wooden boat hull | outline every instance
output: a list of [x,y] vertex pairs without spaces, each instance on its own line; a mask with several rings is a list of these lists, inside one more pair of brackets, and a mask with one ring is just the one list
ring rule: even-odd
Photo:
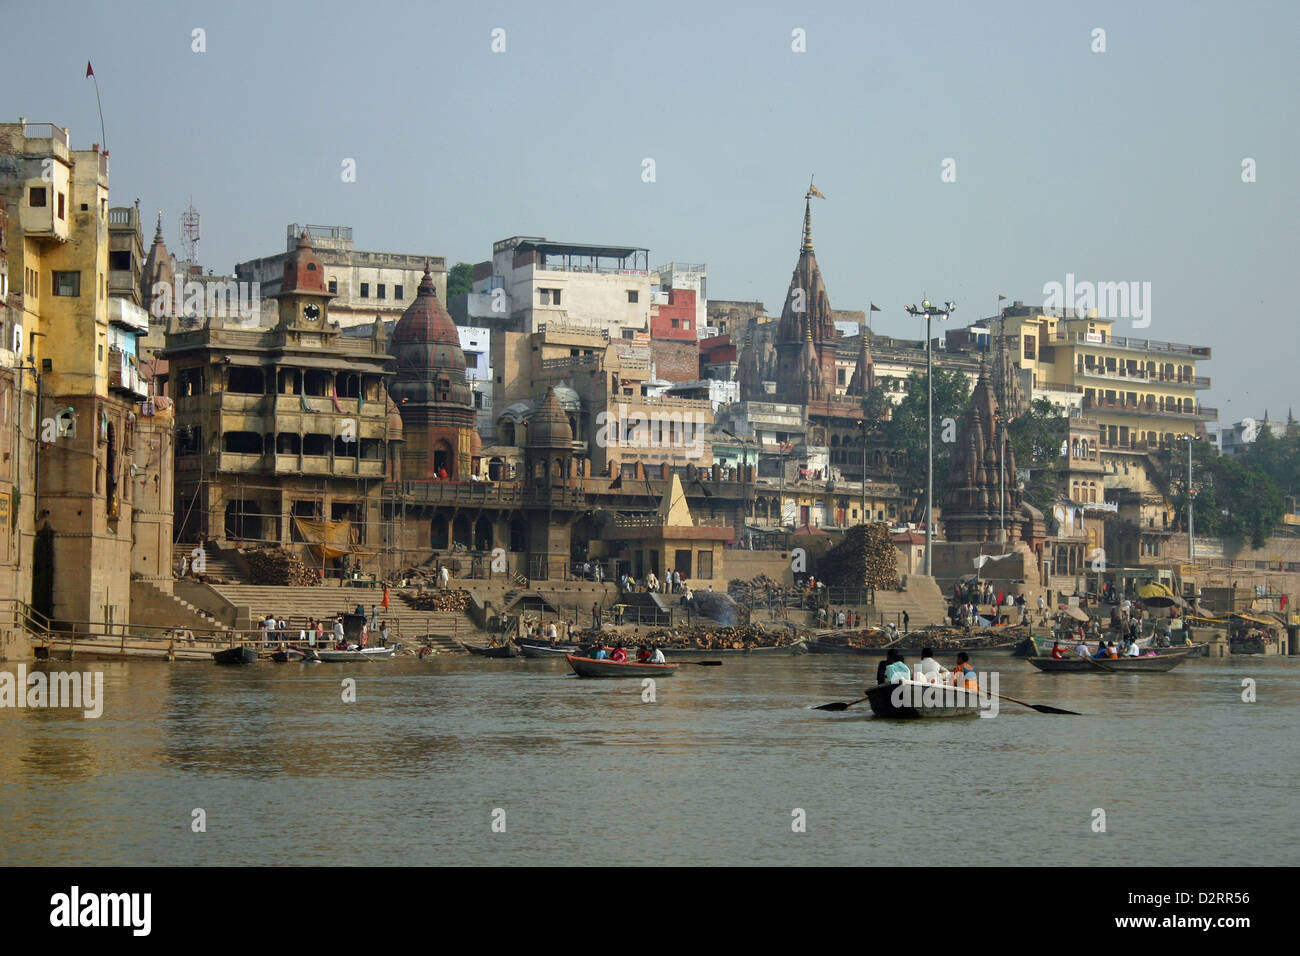
[[1166,672],[1174,668],[1190,655],[1187,651],[1165,651],[1154,657],[1121,658],[1092,661],[1074,657],[1055,659],[1048,657],[1031,658],[1027,661],[1038,670],[1051,673],[1089,673],[1094,674],[1117,673],[1149,673]]
[[806,647],[807,652],[812,654],[841,655],[872,656],[880,657],[888,654],[889,646],[871,647],[856,647],[847,645],[824,643],[817,640],[808,641]]
[[518,647],[520,652],[525,658],[534,659],[548,659],[561,660],[565,655],[578,653],[581,649],[578,645],[551,645],[520,644]]
[[[978,692],[954,687],[950,685],[931,685],[911,680],[893,684],[880,684],[867,690],[866,695],[873,714],[877,717],[900,719],[973,717],[980,714]],[[927,700],[926,691],[935,699]]]
[[213,652],[214,662],[220,664],[250,664],[256,662],[258,658],[258,651],[256,647],[240,646]]
[[288,648],[275,651],[270,658],[276,662],[300,663],[321,662],[321,658],[315,648]]
[[346,651],[327,649],[322,649],[317,652],[322,662],[343,663],[392,658],[396,653],[397,645],[391,644],[385,647],[369,648],[354,651],[350,650]]
[[786,656],[807,653],[806,641],[801,640],[787,645],[775,646],[761,646],[742,649],[726,648],[709,649],[696,647],[663,647],[665,653],[672,656],[695,657],[739,656]]
[[650,664],[631,662],[624,663],[580,657],[570,654],[564,656],[577,676],[587,678],[625,678],[670,676],[675,673],[679,665],[673,664]]
[[491,658],[514,658],[519,656],[519,650],[512,642],[496,647],[479,647],[461,642],[461,646],[473,655]]

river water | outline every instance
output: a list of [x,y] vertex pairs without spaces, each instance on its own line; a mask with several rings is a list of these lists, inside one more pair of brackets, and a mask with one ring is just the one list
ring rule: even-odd
[[[460,658],[333,664],[81,663],[38,666],[103,672],[105,705],[98,720],[69,709],[0,709],[0,865],[341,864],[918,864],[1243,865],[1300,863],[1297,769],[1300,762],[1300,658],[1190,660],[1168,674],[1143,675],[1046,675],[1007,655],[975,655],[980,671],[998,670],[1001,694],[1084,712],[1085,717],[1046,716],[1006,702],[994,719],[875,720],[864,703],[841,714],[810,710],[814,704],[859,698],[876,659],[812,656],[726,660],[722,668],[684,664],[678,675],[657,682],[655,702],[643,702],[639,680],[576,680],[561,662]],[[1241,700],[1245,678],[1256,681],[1256,703]],[[345,677],[355,679],[355,702],[343,702]],[[193,832],[198,809],[206,830]]]

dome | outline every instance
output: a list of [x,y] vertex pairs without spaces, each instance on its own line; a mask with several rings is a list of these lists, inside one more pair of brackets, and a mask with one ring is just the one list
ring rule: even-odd
[[483,445],[481,437],[477,429],[470,431],[470,451],[471,457],[476,457],[481,455]]
[[567,413],[580,411],[582,403],[579,394],[570,386],[562,382],[555,386],[554,391],[562,409]]
[[397,373],[388,386],[390,394],[405,415],[412,406],[433,405],[473,410],[470,387],[466,375],[466,363],[455,324],[437,298],[430,270],[427,265],[416,298],[395,325],[387,347],[397,360]]
[[548,393],[529,425],[527,440],[528,448],[562,449],[572,450],[573,433],[565,412],[557,396],[555,388]]
[[531,403],[524,401],[517,401],[507,406],[498,416],[498,421],[507,420],[517,425],[527,421],[532,417],[533,407]]

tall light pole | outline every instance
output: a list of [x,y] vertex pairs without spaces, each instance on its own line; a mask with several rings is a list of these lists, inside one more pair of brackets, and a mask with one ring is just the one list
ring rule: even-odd
[[1187,488],[1188,502],[1188,565],[1194,564],[1194,503],[1195,491],[1192,486],[1193,470],[1192,450],[1194,441],[1199,440],[1193,433],[1184,437],[1187,442],[1188,454]]
[[999,543],[1005,545],[1006,540],[1005,533],[1005,469],[1006,421],[1000,413],[996,420],[1000,436],[999,469],[999,486],[1000,490],[999,511]]
[[955,302],[946,302],[943,307],[935,307],[927,300],[923,300],[919,308],[914,305],[906,307],[905,311],[914,316],[926,318],[927,396],[928,400],[927,425],[928,450],[927,455],[927,478],[925,519],[926,523],[925,536],[925,576],[932,576],[932,538],[933,530],[932,509],[933,487],[933,401],[931,319],[937,317],[946,320],[955,308]]
[[862,441],[863,445],[862,454],[862,465],[863,469],[861,481],[861,520],[864,526],[867,524],[867,496],[866,492],[867,472],[867,443],[866,439],[868,423],[864,420],[857,422],[862,431]]

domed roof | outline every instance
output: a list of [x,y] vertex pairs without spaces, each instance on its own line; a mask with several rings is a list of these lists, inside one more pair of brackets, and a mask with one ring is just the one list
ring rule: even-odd
[[390,394],[401,410],[405,420],[411,415],[413,407],[435,405],[473,411],[471,390],[466,375],[466,362],[455,323],[438,301],[430,270],[427,265],[416,298],[395,325],[387,349],[397,360],[397,374],[389,383]]
[[309,294],[333,297],[326,285],[323,263],[313,250],[306,232],[303,232],[298,239],[293,253],[285,259],[282,283],[276,297],[294,294]]
[[578,393],[571,387],[563,382],[561,382],[554,387],[554,392],[564,412],[579,412],[582,406],[581,399]]
[[526,401],[516,401],[507,406],[498,416],[498,420],[508,420],[515,424],[519,424],[530,419],[533,413],[533,405]]
[[527,447],[572,450],[573,432],[563,408],[556,394],[556,389],[551,389],[528,425]]
[[464,359],[460,347],[459,336],[453,320],[438,300],[430,269],[427,264],[414,301],[405,311],[394,327],[389,344],[394,346],[406,343],[436,343],[455,347],[460,356],[461,368],[464,368]]
[[470,449],[471,457],[475,457],[481,455],[483,445],[481,437],[476,427],[470,433]]

